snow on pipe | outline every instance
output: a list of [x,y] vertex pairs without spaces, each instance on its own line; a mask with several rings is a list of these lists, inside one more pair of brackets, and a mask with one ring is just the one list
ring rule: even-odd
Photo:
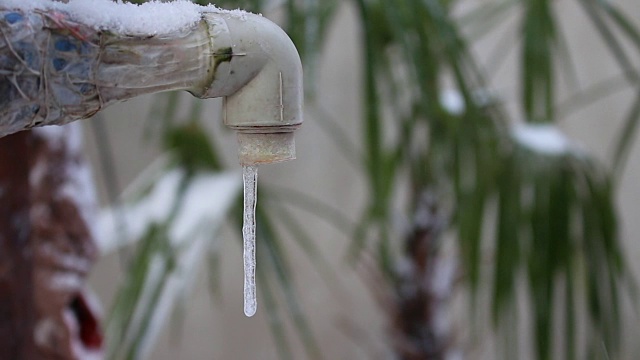
[[261,16],[240,11],[225,11],[212,6],[202,7],[185,0],[168,3],[151,2],[140,5],[117,3],[106,0],[70,0],[67,4],[47,0],[4,0],[0,6],[0,136],[39,126],[65,124],[76,120],[90,117],[110,104],[146,94],[170,90],[185,90],[200,98],[225,97],[225,124],[238,132],[240,161],[244,166],[289,160],[295,157],[293,133],[302,122],[302,68],[297,50],[285,32],[276,25]]

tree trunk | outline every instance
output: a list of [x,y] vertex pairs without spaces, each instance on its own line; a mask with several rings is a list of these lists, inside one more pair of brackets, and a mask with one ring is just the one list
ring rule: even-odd
[[29,152],[32,136],[27,131],[0,139],[0,353],[8,359],[37,359],[33,335],[35,321],[34,284],[34,260],[30,221],[29,160]]
[[426,190],[417,201],[412,227],[405,240],[405,256],[396,268],[393,284],[394,295],[391,316],[391,333],[393,349],[398,359],[407,360],[442,360],[455,358],[459,352],[455,345],[449,313],[448,304],[451,300],[455,278],[455,262],[442,256],[441,245],[442,233],[446,225],[447,220],[440,210],[436,197]]
[[87,298],[84,281],[97,254],[92,228],[91,214],[94,210],[95,199],[90,171],[81,154],[81,129],[77,126],[71,126],[47,128],[14,134],[0,139],[0,307],[0,353],[6,359],[83,359],[100,354],[102,338],[92,304]]

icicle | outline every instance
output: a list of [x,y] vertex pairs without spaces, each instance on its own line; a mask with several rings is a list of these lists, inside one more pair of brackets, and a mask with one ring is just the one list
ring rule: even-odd
[[244,198],[243,229],[242,227],[243,239],[244,284],[244,312],[246,316],[251,317],[256,313],[257,306],[256,295],[255,270],[256,265],[255,248],[256,229],[255,216],[255,212],[257,196],[257,184],[258,166],[243,166]]

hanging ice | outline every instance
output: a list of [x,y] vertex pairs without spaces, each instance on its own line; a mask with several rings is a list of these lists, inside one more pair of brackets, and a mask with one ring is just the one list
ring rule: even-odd
[[[301,125],[303,96],[302,68],[298,52],[288,35],[274,23],[260,16],[240,11],[221,10],[213,6],[201,7],[189,0],[153,1],[140,5],[111,0],[0,0],[0,80],[0,137],[35,126],[58,125],[89,117],[108,105],[141,95],[171,90],[185,90],[200,98],[225,98],[225,125],[237,131],[240,164],[273,163],[295,159],[294,131]],[[255,291],[255,213],[257,167],[249,166],[244,169],[245,183],[244,250],[245,282],[245,313],[251,317],[256,311]]]
[[242,227],[243,239],[243,254],[244,276],[244,312],[246,316],[251,317],[256,313],[257,305],[256,294],[255,271],[256,264],[255,249],[256,230],[255,213],[257,194],[257,181],[258,167],[255,165],[251,166],[243,166],[244,196],[243,229]]

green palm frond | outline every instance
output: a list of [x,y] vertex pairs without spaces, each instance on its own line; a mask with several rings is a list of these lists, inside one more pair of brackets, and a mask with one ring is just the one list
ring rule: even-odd
[[[139,243],[126,271],[125,281],[118,292],[106,326],[108,359],[142,359],[147,358],[159,332],[173,310],[190,286],[201,263],[205,258],[207,243],[226,217],[239,191],[239,174],[200,173],[188,176],[184,170],[172,170],[158,178],[154,177],[139,182],[140,190],[144,189],[144,194],[137,196],[135,201],[117,209],[110,210],[103,215],[101,232],[105,245],[118,243],[123,232],[118,230],[118,224],[111,224],[110,220],[116,212],[126,221],[126,235]],[[202,193],[208,193],[216,202],[202,202]]]
[[[535,349],[539,359],[550,358],[556,294],[560,279],[565,282],[565,295],[574,301],[588,301],[591,307],[585,314],[573,309],[565,318],[566,333],[575,333],[576,319],[586,316],[593,325],[588,335],[614,353],[617,347],[620,289],[626,282],[617,229],[610,175],[585,152],[563,151],[561,155],[551,155],[524,148],[512,136],[512,125],[498,105],[485,97],[489,90],[445,1],[406,1],[393,3],[378,1],[356,1],[364,34],[364,103],[363,132],[368,165],[366,177],[370,184],[370,204],[364,217],[360,233],[369,233],[367,228],[389,228],[389,206],[392,189],[404,186],[394,175],[408,167],[412,178],[411,186],[415,198],[424,189],[439,189],[444,209],[453,204],[449,222],[457,233],[466,276],[473,291],[480,291],[486,244],[485,229],[490,225],[487,211],[494,203],[497,209],[491,308],[498,329],[514,329],[518,318],[504,313],[514,308],[516,290],[524,281],[530,301]],[[555,12],[549,1],[519,2],[522,9],[521,106],[528,121],[549,123],[555,120],[556,59],[566,55],[561,51],[565,41],[555,28]],[[447,90],[457,92],[462,107],[449,110],[437,101]],[[385,101],[383,96],[408,87],[412,103],[407,106],[401,102]],[[402,135],[404,125],[411,129],[411,137],[384,141],[380,129],[390,127]],[[378,233],[377,242],[391,242],[376,249],[393,249],[393,236]],[[569,355],[582,353],[574,341],[567,337]],[[404,68],[411,76],[400,78],[392,76],[396,67]],[[379,252],[381,268],[389,268],[387,255]],[[360,235],[355,237],[356,251],[365,245]],[[608,269],[605,276],[588,272],[597,268]],[[386,163],[393,153],[401,155],[390,165]],[[419,134],[420,124],[425,124],[429,132]],[[408,109],[414,110],[406,121],[403,115]],[[628,118],[637,119],[636,110]]]
[[[163,126],[159,131],[163,136],[164,146],[169,153],[166,163],[178,169],[165,175],[181,178],[171,190],[163,186],[163,181],[154,178],[147,184],[138,184],[140,195],[132,194],[136,202],[154,202],[153,197],[160,189],[169,199],[171,212],[160,219],[139,223],[133,228],[145,231],[129,235],[139,244],[124,283],[118,295],[109,319],[108,330],[110,358],[144,359],[163,320],[154,320],[158,313],[170,313],[179,304],[175,300],[166,305],[166,288],[171,285],[184,287],[193,276],[193,267],[208,259],[210,272],[219,270],[219,258],[211,239],[217,225],[224,219],[231,217],[240,229],[242,220],[241,193],[237,191],[242,181],[237,177],[233,192],[227,187],[223,194],[211,189],[197,188],[199,196],[205,194],[225,206],[225,212],[217,212],[210,209],[198,209],[201,216],[212,213],[221,218],[209,220],[210,227],[201,228],[192,223],[186,227],[195,233],[190,235],[191,241],[177,240],[171,230],[181,211],[194,210],[194,204],[185,203],[189,198],[191,189],[204,174],[220,174],[224,167],[214,141],[200,124],[199,105],[195,99],[188,104],[191,108],[189,119],[185,122],[176,121],[170,117],[161,122]],[[257,235],[258,251],[259,257],[260,266],[258,290],[264,296],[269,325],[281,358],[291,358],[288,340],[284,335],[282,322],[290,318],[310,358],[317,359],[322,358],[312,331],[298,298],[288,262],[288,256],[281,243],[282,235],[274,225],[281,221],[263,209],[268,202],[269,191],[261,191],[261,199],[257,207]],[[304,236],[295,238],[315,264],[327,267],[321,253]],[[192,257],[195,246],[198,254],[197,260],[190,259],[191,276],[186,276],[181,259],[189,253]],[[288,219],[285,227],[300,234],[300,229]],[[214,293],[219,290],[216,284],[216,274],[209,273]],[[284,294],[284,305],[277,300],[275,294]],[[147,212],[153,214],[159,210],[147,208]],[[132,316],[137,312],[143,311],[143,315]],[[164,112],[162,116],[170,116],[171,112]],[[179,99],[171,102],[177,107]],[[153,320],[155,327],[148,326]],[[160,113],[152,110],[151,114]],[[125,213],[124,218],[131,217]]]
[[[562,358],[575,359],[602,353],[603,347],[611,357],[617,353],[622,320],[620,302],[630,283],[621,248],[615,203],[616,184],[640,122],[640,95],[635,97],[616,142],[612,165],[614,172],[562,135],[553,125],[568,113],[621,89],[640,89],[636,56],[640,51],[640,35],[636,23],[606,0],[577,0],[600,35],[607,50],[618,62],[621,76],[581,91],[565,102],[558,102],[557,86],[562,75],[572,87],[579,87],[574,73],[581,60],[570,57],[571,40],[562,33],[558,11],[550,0],[496,0],[457,17],[453,7],[464,0],[354,0],[362,44],[362,115],[360,122],[362,143],[355,147],[334,122],[322,127],[361,171],[368,187],[367,204],[355,225],[326,203],[301,196],[288,196],[285,203],[311,212],[352,236],[347,259],[355,264],[364,252],[373,254],[391,292],[406,284],[397,267],[404,260],[431,258],[440,251],[445,233],[454,233],[464,276],[470,289],[472,312],[489,313],[495,330],[504,340],[504,352],[519,355],[517,329],[522,320],[517,303],[519,294],[525,293],[531,338],[537,359],[551,359],[553,353],[563,349]],[[264,191],[269,206],[280,206],[283,219],[258,209],[259,261],[273,276],[260,274],[260,290],[281,358],[292,358],[282,321],[291,320],[310,358],[322,357],[309,323],[301,311],[282,238],[286,231],[323,272],[331,273],[314,245],[315,238],[301,227],[280,202],[277,188]],[[300,50],[307,74],[306,85],[317,116],[326,118],[315,92],[315,74],[325,36],[342,2],[335,0],[281,1],[287,30]],[[510,31],[512,40],[499,52],[518,51],[519,89],[518,110],[525,124],[512,119],[486,80],[491,74],[484,70],[471,48],[473,42],[495,31]],[[224,168],[215,145],[198,126],[198,109],[193,103],[192,120],[185,125],[166,121],[158,132],[188,173]],[[422,257],[402,251],[415,236],[396,231],[391,221],[398,215],[392,206],[398,192],[407,192],[409,200],[400,215],[409,220],[420,216],[420,196],[426,191],[434,194],[436,212],[449,231],[433,232],[429,257]],[[226,7],[263,11],[275,2],[226,0],[217,4]],[[518,24],[505,30],[500,20],[515,14]],[[170,98],[162,112],[175,114],[177,98]],[[391,331],[400,339],[407,331],[390,320]],[[172,260],[167,254],[155,249],[168,266]],[[588,324],[583,338],[577,327],[585,320]],[[489,304],[480,302],[479,294],[489,292]],[[424,271],[413,280],[423,282],[430,272]],[[560,143],[537,142],[550,136]],[[490,71],[502,66],[491,60]],[[275,300],[282,293],[284,305]],[[138,279],[148,270],[140,268]],[[152,227],[149,234],[160,231]]]
[[[567,336],[565,350],[575,358],[580,351],[570,337],[577,332],[575,319],[587,318],[596,325],[588,331],[589,335],[614,354],[619,345],[619,307],[620,290],[625,283],[626,274],[618,239],[615,210],[613,206],[611,179],[603,168],[576,147],[559,148],[552,151],[537,148],[525,140],[514,144],[516,148],[503,160],[504,168],[500,176],[497,227],[496,261],[494,270],[494,317],[497,323],[502,310],[515,301],[518,284],[522,282],[522,275],[526,275],[526,288],[531,299],[536,347],[539,359],[551,358],[553,338],[561,336],[561,330],[553,326],[554,307],[561,306],[560,298],[564,298],[567,310],[562,317],[564,331]],[[591,306],[586,312],[580,312],[579,301],[586,300]],[[556,131],[548,127],[541,131]]]

